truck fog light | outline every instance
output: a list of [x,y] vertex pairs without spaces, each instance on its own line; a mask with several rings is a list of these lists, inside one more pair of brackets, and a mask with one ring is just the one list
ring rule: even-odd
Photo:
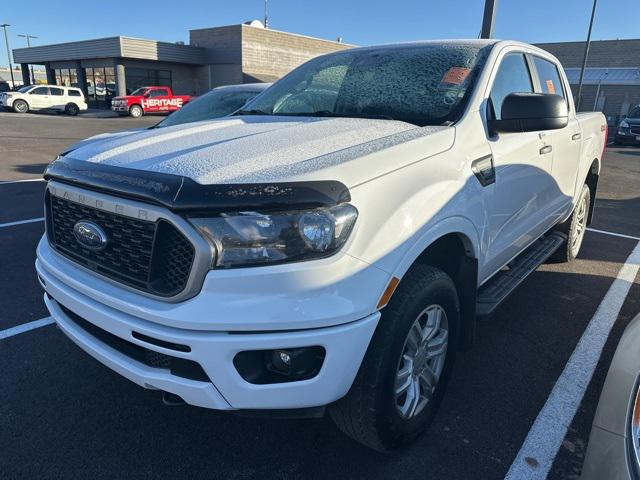
[[278,353],[280,361],[282,361],[283,364],[287,366],[290,366],[291,362],[291,358],[289,354],[288,353],[284,351],[281,351]]
[[315,377],[319,372],[324,362],[326,352],[324,347],[318,346],[268,350],[246,351],[236,354],[233,362],[238,372],[245,381],[255,384],[271,384],[305,380]]

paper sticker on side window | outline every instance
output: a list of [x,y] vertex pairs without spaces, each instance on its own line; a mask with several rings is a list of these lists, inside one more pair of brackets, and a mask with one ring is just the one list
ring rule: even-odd
[[452,67],[445,73],[440,83],[455,85],[461,85],[470,73],[470,69],[465,67]]
[[552,94],[556,94],[556,91],[555,86],[552,80],[546,80],[547,93]]

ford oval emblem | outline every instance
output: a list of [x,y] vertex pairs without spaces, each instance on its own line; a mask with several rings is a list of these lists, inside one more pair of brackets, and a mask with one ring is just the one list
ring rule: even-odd
[[107,237],[103,229],[99,226],[91,221],[81,220],[74,224],[73,233],[77,241],[84,247],[93,250],[101,250],[105,248],[107,244]]

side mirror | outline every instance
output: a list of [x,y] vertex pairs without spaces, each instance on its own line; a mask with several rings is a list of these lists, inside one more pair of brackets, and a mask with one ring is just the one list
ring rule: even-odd
[[500,120],[489,120],[488,125],[490,130],[497,133],[504,132],[524,132],[560,129],[568,125],[568,107],[565,99],[561,96],[553,94],[529,93],[511,93],[503,101]]

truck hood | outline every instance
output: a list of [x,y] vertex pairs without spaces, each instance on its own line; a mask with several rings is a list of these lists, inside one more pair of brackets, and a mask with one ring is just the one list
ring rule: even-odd
[[[398,121],[344,118],[243,116],[135,132],[122,136],[108,136],[82,145],[67,154],[68,158],[114,166],[186,176],[202,184],[260,183],[314,180],[338,180],[350,186],[401,167],[403,163],[409,163],[448,149],[453,142],[454,129],[450,127],[421,127]],[[418,159],[414,150],[406,146],[425,137],[431,137],[432,141],[421,143]],[[399,149],[392,154],[383,154],[388,149]]]

